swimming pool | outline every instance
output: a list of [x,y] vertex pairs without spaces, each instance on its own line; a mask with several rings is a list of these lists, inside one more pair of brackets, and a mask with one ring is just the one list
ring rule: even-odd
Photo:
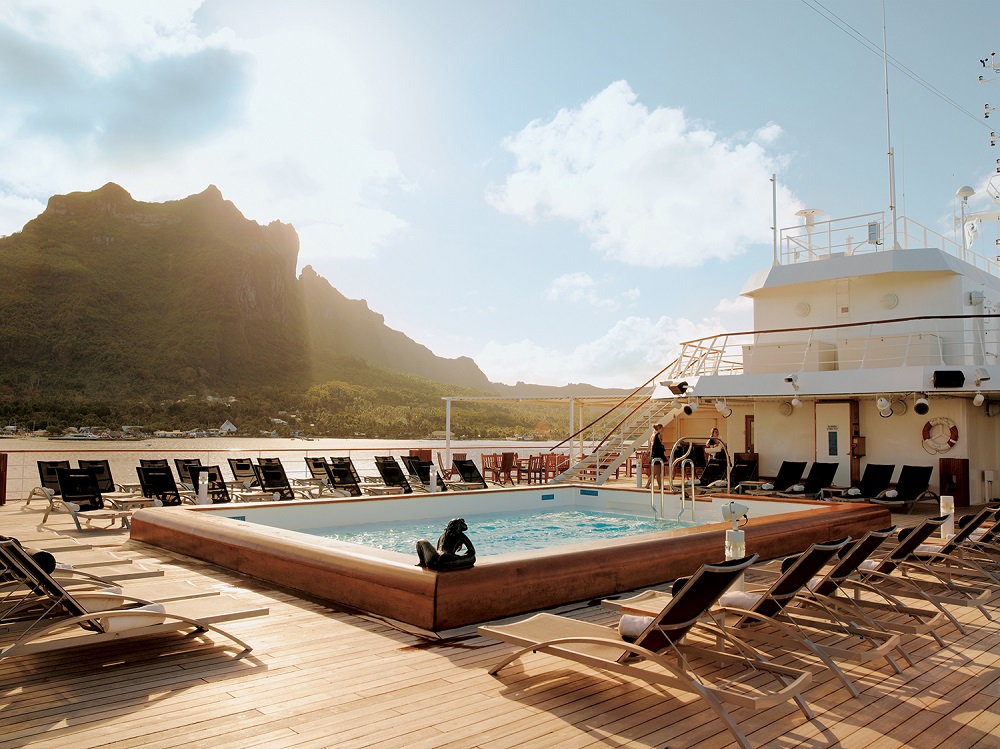
[[[692,527],[695,523],[675,520],[657,520],[651,517],[602,512],[583,508],[563,508],[543,512],[527,511],[469,515],[464,516],[469,528],[467,532],[478,556],[487,556],[510,552],[549,548],[586,541],[603,540]],[[451,518],[443,517],[401,523],[396,521],[310,529],[307,533],[325,538],[406,554],[412,553],[418,540],[427,539],[434,543]]]
[[[503,510],[518,511],[578,508],[650,516],[650,494],[642,490],[566,485],[557,487],[500,489],[339,500],[313,500],[224,505],[145,508],[132,515],[131,539],[185,554],[325,600],[346,609],[365,612],[433,632],[577,601],[594,599],[687,576],[705,562],[722,560],[727,524],[721,522],[721,507],[734,497],[704,495],[695,504],[694,519],[704,525],[606,540],[572,543],[562,546],[478,557],[474,568],[438,572],[418,567],[415,550],[409,555],[301,533],[307,529],[385,521],[464,516]],[[740,498],[750,509],[750,519],[745,527],[747,551],[768,559],[800,551],[813,542],[855,535],[891,524],[890,511],[876,505]],[[680,507],[677,496],[667,496],[665,517],[676,517]]]

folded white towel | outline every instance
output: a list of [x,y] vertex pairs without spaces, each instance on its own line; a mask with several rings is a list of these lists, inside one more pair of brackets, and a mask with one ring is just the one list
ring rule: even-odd
[[791,487],[790,486],[790,491],[795,492],[803,492],[805,488],[803,484],[796,484]]
[[766,483],[761,486],[761,490],[762,489],[766,491],[769,491],[774,489],[774,485],[769,483]]
[[896,498],[898,496],[898,492],[894,489],[889,489],[891,490],[886,491],[884,495],[884,497],[892,499],[892,498]]
[[874,560],[863,560],[859,566],[859,569],[865,571],[871,571],[875,570],[878,566],[878,562]]
[[653,621],[653,617],[636,615],[624,614],[619,621],[618,629],[623,638],[631,640],[637,639]]
[[855,487],[852,487],[847,490],[846,494],[849,496],[860,496],[861,493],[859,488]]
[[728,591],[720,597],[719,604],[723,607],[727,607],[745,609],[749,609],[761,599],[762,594],[753,592],[743,591]]

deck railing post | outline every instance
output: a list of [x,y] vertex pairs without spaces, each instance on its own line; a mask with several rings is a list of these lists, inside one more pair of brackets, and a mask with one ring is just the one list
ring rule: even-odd
[[6,501],[7,471],[7,465],[8,457],[7,453],[0,453],[0,506],[5,505]]

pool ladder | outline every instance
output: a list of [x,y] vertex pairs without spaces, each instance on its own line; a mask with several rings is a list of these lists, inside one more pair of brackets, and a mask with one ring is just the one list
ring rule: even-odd
[[676,460],[671,464],[670,479],[671,486],[673,486],[674,467],[679,465],[680,495],[680,507],[677,517],[678,522],[682,519],[689,499],[691,521],[695,522],[695,470],[694,461],[688,457],[683,457]]
[[[655,458],[650,461],[650,493],[651,507],[655,520],[661,520],[664,516],[663,504],[664,494],[664,461],[660,458]],[[659,486],[659,512],[657,512],[654,483],[654,478],[658,466],[660,479]]]

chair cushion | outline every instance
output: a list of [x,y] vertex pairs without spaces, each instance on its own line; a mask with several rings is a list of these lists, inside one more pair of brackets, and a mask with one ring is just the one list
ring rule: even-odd
[[621,636],[627,640],[634,640],[638,638],[653,621],[653,617],[636,615],[624,614],[619,621],[618,630]]
[[[99,620],[101,625],[106,632],[117,632],[161,624],[166,620],[165,615],[166,609],[164,605],[159,603],[151,603],[140,607],[128,610],[128,614],[112,614]],[[143,612],[142,615],[135,612]]]
[[728,591],[719,598],[719,604],[723,607],[731,608],[750,609],[761,599],[763,594],[745,591]]

